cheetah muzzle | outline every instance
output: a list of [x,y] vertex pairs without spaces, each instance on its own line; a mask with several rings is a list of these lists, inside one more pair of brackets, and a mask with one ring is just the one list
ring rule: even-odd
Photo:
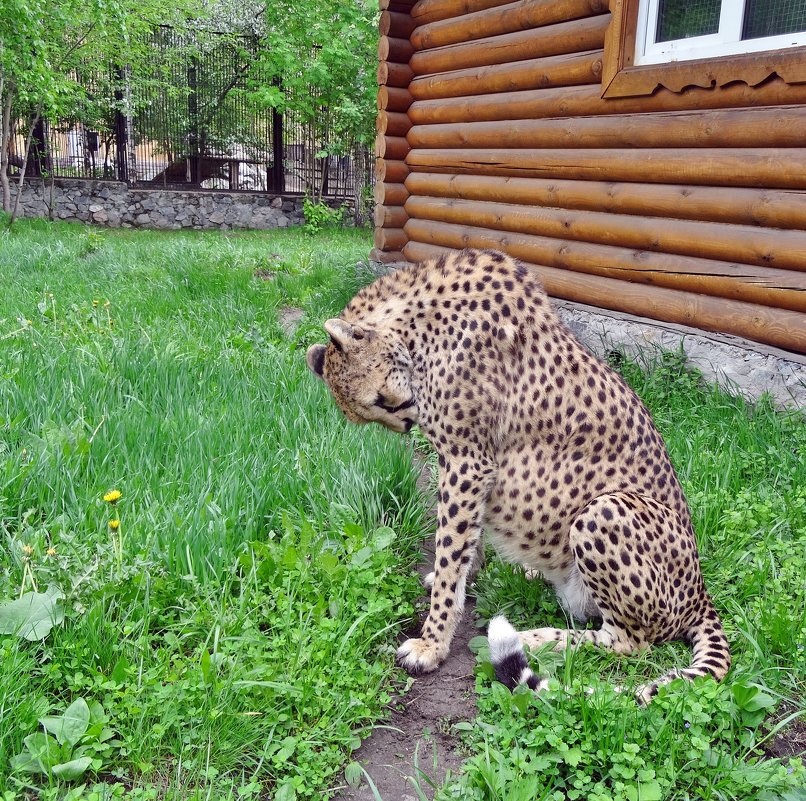
[[586,351],[556,317],[535,273],[499,252],[466,250],[390,273],[359,292],[338,318],[324,323],[331,341],[308,349],[307,364],[327,385],[346,417],[355,423],[376,422],[402,434],[418,424],[438,454],[439,468],[436,551],[430,609],[419,638],[408,639],[398,650],[399,662],[412,673],[432,671],[445,659],[464,604],[466,582],[483,528],[500,555],[552,583],[563,606],[577,620],[602,618],[599,630],[539,628],[516,632],[503,617],[492,620],[488,634],[497,677],[510,688],[522,682],[538,690],[543,684],[531,671],[523,647],[554,643],[558,649],[586,642],[624,654],[640,651],[651,644],[682,638],[694,646],[691,666],[674,670],[638,691],[639,700],[648,701],[662,683],[709,674],[720,680],[731,666],[729,649],[722,625],[703,583],[689,509],[664,444],[644,405],[618,374]]

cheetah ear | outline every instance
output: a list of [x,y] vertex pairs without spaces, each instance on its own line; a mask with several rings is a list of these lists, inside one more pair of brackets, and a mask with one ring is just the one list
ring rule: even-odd
[[306,361],[311,371],[320,378],[324,378],[323,374],[324,362],[326,347],[320,344],[315,344],[308,349],[306,355]]
[[336,346],[340,348],[348,347],[353,342],[357,340],[361,340],[370,335],[370,331],[357,325],[352,325],[342,320],[336,318],[325,321],[324,327]]
[[353,333],[352,326],[344,321],[339,319],[328,319],[324,324],[324,328],[338,347],[342,347],[352,339]]

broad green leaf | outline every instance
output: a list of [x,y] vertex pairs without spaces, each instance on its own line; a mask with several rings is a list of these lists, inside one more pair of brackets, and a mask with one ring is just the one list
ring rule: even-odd
[[372,558],[373,550],[369,545],[360,549],[352,555],[351,564],[354,567],[362,567]]
[[114,665],[110,676],[112,680],[119,684],[121,684],[125,682],[127,675],[127,671],[129,667],[129,662],[125,656],[121,656]]
[[39,766],[39,772],[48,773],[54,763],[58,763],[61,758],[61,750],[56,740],[50,737],[45,732],[37,732],[28,736],[24,740],[25,747],[33,759]]
[[376,550],[383,550],[389,547],[393,543],[396,538],[396,533],[391,527],[383,526],[376,529],[373,535],[373,545]]
[[69,706],[62,716],[41,718],[40,723],[51,733],[55,736],[60,744],[67,744],[74,747],[85,734],[89,725],[90,715],[89,707],[83,698],[79,698]]
[[47,593],[28,592],[18,599],[0,605],[0,634],[16,635],[30,641],[42,640],[48,635],[54,625],[60,625],[64,619],[64,612],[59,601],[64,597],[58,589],[48,588]]
[[754,696],[747,701],[743,707],[747,711],[754,712],[773,707],[776,703],[776,699],[768,694],[758,691]]
[[296,791],[292,784],[286,783],[279,788],[274,796],[273,801],[296,801]]
[[202,653],[200,663],[202,675],[205,683],[210,685],[215,679],[215,671],[209,651],[206,648]]
[[654,780],[644,782],[639,782],[638,787],[638,793],[640,801],[662,801],[662,791],[659,783]]
[[25,773],[46,773],[39,760],[32,756],[30,752],[26,751],[15,756],[10,759],[10,764],[12,772]]
[[482,635],[472,637],[468,643],[468,647],[473,653],[478,654],[482,648],[488,647],[488,642],[487,637]]
[[66,781],[70,781],[78,778],[88,769],[92,762],[91,757],[83,757],[53,766],[52,771],[54,775],[58,778]]
[[354,761],[347,765],[344,771],[345,780],[350,787],[355,788],[359,787],[361,783],[363,774],[360,764]]

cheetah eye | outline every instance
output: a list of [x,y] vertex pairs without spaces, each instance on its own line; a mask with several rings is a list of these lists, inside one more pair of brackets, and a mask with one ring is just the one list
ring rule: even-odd
[[414,405],[414,397],[397,405],[392,405],[389,398],[388,398],[381,393],[378,393],[376,397],[374,405],[390,413],[395,413],[402,410],[410,408]]

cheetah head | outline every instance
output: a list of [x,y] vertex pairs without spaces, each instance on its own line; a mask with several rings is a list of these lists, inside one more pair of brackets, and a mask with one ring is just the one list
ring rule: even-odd
[[312,345],[307,352],[307,363],[311,370],[326,383],[337,404],[349,420],[355,423],[377,422],[396,432],[403,433],[410,431],[417,420],[417,406],[411,386],[411,357],[403,342],[391,332],[383,332],[367,325],[351,324],[339,319],[330,319],[323,324],[331,338],[328,345]]

